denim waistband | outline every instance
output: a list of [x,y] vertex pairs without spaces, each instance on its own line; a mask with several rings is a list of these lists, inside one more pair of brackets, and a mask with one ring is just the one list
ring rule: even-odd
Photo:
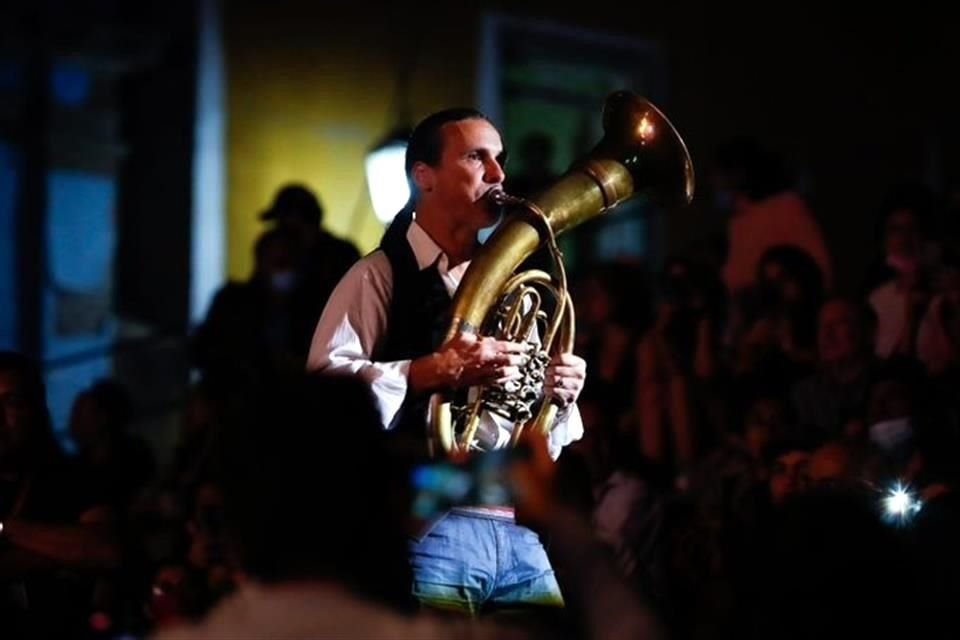
[[451,513],[472,517],[476,517],[496,519],[511,522],[515,522],[515,508],[508,506],[459,506],[449,509]]

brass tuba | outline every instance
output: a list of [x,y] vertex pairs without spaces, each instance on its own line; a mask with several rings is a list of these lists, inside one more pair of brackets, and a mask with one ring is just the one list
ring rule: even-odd
[[[462,332],[540,345],[522,368],[522,380],[456,392],[438,392],[431,397],[428,441],[433,455],[474,450],[482,411],[491,411],[514,423],[511,442],[515,443],[523,430],[533,428],[546,435],[552,428],[560,408],[542,398],[543,373],[552,356],[573,350],[574,316],[556,236],[611,209],[633,196],[642,195],[665,207],[687,204],[692,200],[694,181],[692,163],[684,142],[664,114],[648,100],[625,90],[609,94],[603,108],[604,137],[588,155],[579,161],[551,187],[531,200],[516,198],[494,189],[488,195],[493,205],[503,208],[504,216],[499,227],[475,255],[455,295],[447,340]],[[533,252],[546,244],[557,272],[551,275],[539,269],[514,273]]]

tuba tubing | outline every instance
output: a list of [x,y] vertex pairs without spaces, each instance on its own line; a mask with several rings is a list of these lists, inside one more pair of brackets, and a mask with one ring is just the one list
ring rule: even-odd
[[[642,194],[664,206],[685,205],[692,200],[694,181],[692,163],[684,142],[668,119],[648,100],[630,92],[618,91],[607,97],[603,111],[604,137],[587,156],[579,161],[553,185],[531,200],[516,198],[496,189],[487,193],[490,204],[504,209],[503,222],[473,258],[454,297],[451,320],[446,336],[448,341],[460,333],[479,334],[491,312],[502,299],[504,286],[524,261],[546,242],[555,247],[555,237],[593,218],[606,213],[626,200]],[[470,442],[459,442],[449,393],[439,392],[431,395],[428,437],[432,454],[460,452],[470,448]],[[571,351],[573,339],[573,310],[563,281],[561,287],[560,313],[567,315],[555,343],[546,345],[551,355]],[[533,424],[544,433],[549,431],[557,413],[556,404],[543,402]],[[475,426],[478,411],[474,407],[465,433]],[[517,439],[521,430],[529,425],[515,425],[513,441]]]

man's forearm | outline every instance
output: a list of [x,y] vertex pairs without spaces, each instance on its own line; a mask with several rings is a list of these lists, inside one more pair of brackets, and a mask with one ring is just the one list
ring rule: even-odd
[[453,386],[460,377],[463,367],[461,360],[450,356],[448,351],[429,354],[411,361],[408,374],[408,383],[410,391],[414,393],[422,393],[436,390],[445,387]]

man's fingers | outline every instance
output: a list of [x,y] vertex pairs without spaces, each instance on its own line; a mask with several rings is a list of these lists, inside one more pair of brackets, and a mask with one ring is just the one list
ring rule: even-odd
[[493,338],[484,338],[484,345],[497,353],[526,354],[532,350],[532,346],[526,343],[502,340],[498,340]]
[[509,366],[498,369],[498,376],[495,382],[498,383],[504,383],[513,380],[519,379],[522,377],[519,368],[515,366]]
[[528,356],[522,354],[506,353],[500,355],[500,363],[517,367],[525,365],[529,359]]
[[585,378],[585,371],[577,367],[565,366],[554,366],[547,369],[545,373],[546,380],[561,378]]
[[513,380],[521,379],[522,375],[519,366],[492,364],[487,365],[470,369],[465,378],[466,385],[483,385],[495,383],[504,383]]
[[586,363],[584,359],[572,353],[560,353],[553,357],[551,365],[556,366],[571,366],[582,369],[586,369]]

